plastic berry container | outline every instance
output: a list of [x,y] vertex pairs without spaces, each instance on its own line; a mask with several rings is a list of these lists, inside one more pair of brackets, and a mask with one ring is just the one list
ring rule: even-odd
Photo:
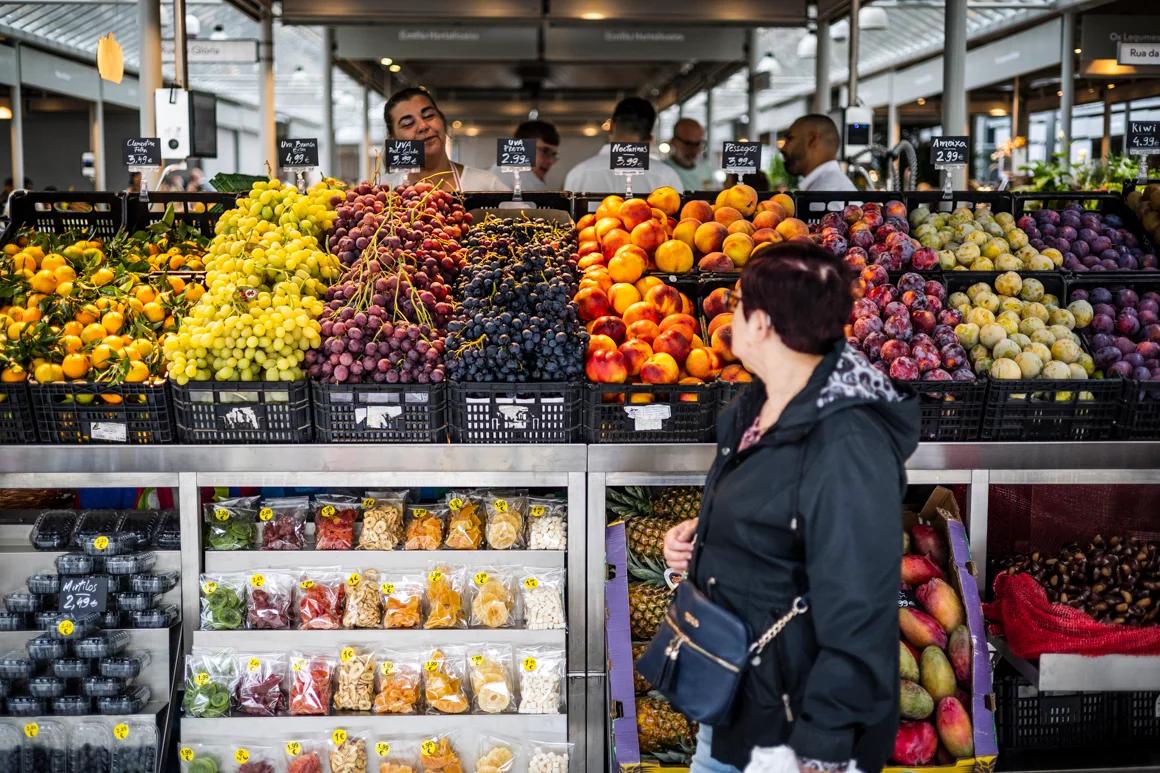
[[98,714],[134,714],[141,713],[151,697],[151,693],[148,687],[141,685],[129,689],[117,696],[101,697],[96,700]]
[[15,591],[5,595],[4,600],[7,611],[17,613],[33,613],[41,611],[43,604],[41,596],[34,593],[19,591]]
[[176,570],[157,574],[134,574],[130,579],[130,590],[141,593],[164,594],[178,585],[180,575]]
[[132,551],[136,546],[136,538],[130,535],[119,533],[108,534],[104,533],[91,533],[83,536],[80,540],[80,547],[87,555],[109,557],[118,556]]
[[18,683],[14,680],[0,679],[0,699],[6,698],[14,691],[18,688]]
[[44,699],[27,696],[14,696],[7,699],[7,704],[8,713],[13,716],[39,716],[46,714],[46,707]]
[[111,697],[120,695],[125,687],[126,683],[125,679],[103,676],[90,676],[81,680],[81,688],[84,695],[91,697]]
[[53,609],[49,611],[39,612],[33,615],[33,630],[44,630],[55,621],[59,613]]
[[159,522],[153,536],[153,548],[161,550],[179,550],[181,546],[181,536],[179,515],[176,510],[167,510],[160,513]]
[[137,611],[143,611],[154,607],[158,597],[156,594],[128,592],[114,594],[114,599],[121,610],[130,612]]
[[55,563],[56,568],[59,574],[69,576],[84,575],[93,573],[95,562],[92,556],[81,553],[66,553],[56,558]]
[[51,706],[53,714],[64,716],[79,716],[93,713],[93,702],[91,698],[79,695],[65,695],[52,699]]
[[151,655],[146,651],[140,653],[102,658],[99,663],[99,671],[102,676],[123,679],[132,679],[138,677],[143,669],[151,662]]
[[27,579],[26,583],[30,592],[36,594],[55,594],[59,592],[60,588],[60,578],[59,574],[42,573],[30,575]]
[[108,593],[116,593],[129,590],[129,578],[125,576],[105,573],[91,575],[95,579],[104,580]]
[[101,634],[85,638],[75,643],[74,648],[75,653],[78,657],[93,658],[107,657],[119,654],[129,645],[130,635],[124,631],[106,631]]
[[0,657],[0,678],[9,679],[26,679],[32,676],[34,669],[34,663],[25,653],[18,651],[12,651]]
[[126,618],[125,613],[117,609],[110,609],[99,616],[100,627],[104,629],[113,629],[125,627]]
[[178,611],[175,605],[168,605],[164,607],[129,613],[129,618],[134,628],[166,628],[172,625],[178,618]]
[[121,513],[113,511],[90,510],[82,512],[78,520],[74,534],[74,545],[80,548],[85,540],[91,538],[102,535],[112,535],[119,532],[123,517]]
[[92,662],[90,658],[74,657],[65,657],[55,660],[52,665],[53,673],[56,677],[67,679],[73,678],[78,679],[82,679],[91,675],[92,671]]
[[119,532],[134,539],[135,549],[142,549],[150,545],[160,519],[160,512],[155,510],[133,510],[124,512]]
[[49,661],[64,657],[70,654],[69,642],[53,638],[44,633],[27,641],[26,648],[30,657],[37,661]]
[[45,551],[57,551],[67,549],[72,540],[77,521],[77,515],[74,511],[62,510],[48,510],[39,515],[30,534],[30,541],[35,549]]
[[133,553],[117,556],[108,556],[105,563],[106,572],[112,575],[129,575],[147,572],[152,568],[156,560],[156,555],[150,551],[143,553]]
[[4,611],[0,613],[0,632],[20,631],[29,629],[29,615],[22,613],[16,613]]
[[66,686],[65,680],[52,676],[41,676],[30,679],[28,683],[28,692],[32,697],[44,699],[50,699],[62,696],[65,692]]
[[99,626],[99,616],[96,612],[84,615],[62,614],[55,615],[44,629],[49,636],[66,641],[75,641],[87,637],[97,630]]

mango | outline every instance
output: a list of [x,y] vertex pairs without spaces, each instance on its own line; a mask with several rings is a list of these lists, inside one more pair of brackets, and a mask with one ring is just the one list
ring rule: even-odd
[[970,718],[961,703],[955,697],[946,697],[939,701],[937,707],[936,720],[938,735],[946,749],[958,759],[973,756],[973,730]]
[[930,723],[921,721],[901,721],[897,732],[892,759],[895,763],[903,765],[923,765],[929,763],[934,757],[938,747],[938,736],[934,728]]
[[932,526],[924,524],[916,524],[911,530],[912,543],[916,552],[929,557],[937,564],[941,566],[947,563],[947,548],[941,536]]
[[940,648],[945,647],[947,642],[947,634],[938,621],[919,609],[909,608],[899,608],[900,630],[905,639],[916,647],[923,648],[934,645]]
[[956,688],[955,674],[943,650],[936,646],[928,646],[923,650],[920,667],[921,677],[921,685],[932,697],[936,701],[953,696]]
[[920,672],[915,658],[906,644],[900,641],[900,675],[902,679],[917,682],[920,678]]
[[969,629],[964,625],[960,625],[950,632],[947,650],[949,660],[959,683],[965,685],[969,685],[970,681],[972,661],[972,644]]
[[934,712],[934,703],[930,694],[922,687],[914,682],[905,679],[901,680],[900,700],[901,718],[915,720],[926,719]]
[[940,578],[944,576],[942,570],[926,556],[916,555],[904,555],[902,559],[901,574],[903,582],[912,586],[922,585],[934,578]]
[[924,610],[941,624],[945,631],[949,632],[964,624],[965,616],[963,606],[954,589],[942,579],[935,578],[917,588],[916,595],[920,604]]

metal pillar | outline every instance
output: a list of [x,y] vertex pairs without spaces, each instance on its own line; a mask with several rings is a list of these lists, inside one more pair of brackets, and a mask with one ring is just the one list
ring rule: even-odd
[[860,27],[859,20],[861,0],[850,0],[848,63],[848,91],[845,105],[850,106],[858,104],[858,64],[860,52]]
[[185,0],[173,0],[175,59],[175,80],[178,87],[182,89],[189,89],[187,50],[186,12],[186,5]]
[[370,156],[371,142],[369,108],[370,109],[371,89],[364,85],[361,109],[362,121],[362,136],[360,146],[359,176],[361,181],[369,181],[371,176],[371,163]]
[[325,154],[321,160],[323,165],[322,174],[327,175],[337,175],[334,123],[333,70],[334,66],[334,29],[328,26],[323,28],[322,44],[323,48],[323,72],[322,85],[323,115],[323,132],[325,145]]
[[1061,81],[1060,122],[1061,148],[1064,166],[1070,165],[1075,79],[1074,74],[1074,63],[1075,17],[1074,13],[1064,13],[1062,17],[1061,50]]
[[1101,98],[1103,102],[1103,114],[1102,137],[1100,145],[1100,161],[1106,163],[1111,155],[1111,140],[1110,136],[1111,132],[1112,105],[1109,98],[1109,92],[1106,88],[1102,89]]
[[1124,130],[1122,134],[1121,151],[1121,155],[1127,155],[1128,149],[1128,131],[1127,131],[1130,119],[1131,109],[1131,100],[1123,102],[1124,108]]
[[708,158],[713,159],[715,151],[713,144],[713,89],[711,87],[706,90],[706,121],[704,129],[705,147]]
[[[944,135],[957,135],[964,136],[969,134],[965,80],[965,71],[967,47],[967,0],[946,0],[945,21],[945,46],[944,55],[942,130]],[[958,190],[965,190],[967,168],[950,172],[951,186]]]
[[161,33],[160,4],[159,0],[138,0],[137,17],[140,42],[139,98],[140,102],[140,135],[149,137],[156,136],[156,127],[154,97],[155,91],[163,86],[161,55]]
[[11,139],[12,175],[14,189],[20,189],[24,187],[25,172],[24,165],[23,120],[22,82],[22,45],[17,41],[14,45],[15,70],[11,95],[12,102]]
[[815,92],[811,111],[818,114],[829,114],[831,107],[831,93],[830,64],[831,48],[830,25],[825,21],[820,21],[817,26],[815,60]]
[[748,73],[747,92],[747,111],[748,121],[747,132],[749,141],[759,141],[757,85],[758,73],[757,69],[760,59],[758,48],[758,33],[756,29],[750,29],[747,34]]
[[103,93],[103,80],[98,75],[98,97],[91,109],[91,146],[93,154],[94,172],[94,186],[97,191],[108,190],[106,173],[105,135]]
[[901,128],[898,111],[898,107],[895,96],[895,72],[891,71],[888,75],[887,132],[887,145],[891,148],[895,147],[901,140]]
[[275,169],[277,165],[275,92],[273,34],[273,12],[268,8],[262,13],[259,52],[259,143],[262,159]]

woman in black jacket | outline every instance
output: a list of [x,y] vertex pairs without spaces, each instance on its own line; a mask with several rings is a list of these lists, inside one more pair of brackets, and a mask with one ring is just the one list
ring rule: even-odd
[[793,242],[779,246],[751,260],[741,275],[740,292],[733,291],[733,350],[758,380],[718,417],[718,454],[708,475],[700,518],[677,525],[665,537],[665,557],[671,569],[689,572],[689,582],[746,621],[752,641],[793,608],[808,610],[791,620],[746,673],[729,721],[701,731],[691,773],[724,773],[745,768],[752,758],[790,760],[790,769],[809,773],[840,770],[879,771],[892,751],[899,710],[897,593],[900,583],[901,505],[906,485],[905,461],[917,446],[919,417],[916,399],[895,386],[860,354],[847,348],[843,332],[851,307],[849,275],[841,259],[814,244]]

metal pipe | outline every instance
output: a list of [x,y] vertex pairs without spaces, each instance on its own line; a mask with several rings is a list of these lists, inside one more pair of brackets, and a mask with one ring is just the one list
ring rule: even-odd
[[370,153],[371,143],[369,109],[370,107],[371,91],[368,86],[364,86],[361,112],[362,116],[362,136],[360,146],[359,176],[361,181],[369,181],[371,176],[370,161]]
[[264,161],[275,168],[277,159],[276,146],[276,122],[273,36],[273,15],[271,9],[267,8],[262,13],[259,50],[259,147]]
[[714,158],[713,135],[713,88],[710,86],[706,91],[706,99],[705,114],[706,118],[704,135],[705,139],[705,150],[709,159]]
[[829,114],[831,107],[831,90],[830,67],[831,46],[830,27],[828,21],[819,21],[816,34],[815,67],[815,91],[812,108],[812,112],[819,114]]
[[887,132],[887,145],[892,148],[898,145],[901,139],[901,128],[899,118],[898,107],[895,96],[895,72],[892,70],[888,75]]
[[141,136],[151,137],[156,136],[156,125],[154,97],[156,90],[162,87],[161,34],[160,0],[137,0],[137,18],[140,41],[139,59],[140,63],[139,76],[140,128]]
[[92,108],[91,131],[91,143],[93,155],[94,173],[94,186],[97,191],[107,190],[105,142],[105,116],[103,94],[103,80],[98,75],[98,96]]
[[1075,29],[1075,13],[1068,12],[1062,15],[1061,50],[1061,80],[1060,123],[1061,149],[1065,167],[1070,165],[1072,130],[1072,115],[1074,103],[1074,91],[1075,85],[1074,68],[1075,56],[1074,51]]
[[[945,48],[943,56],[943,95],[942,128],[944,135],[965,136],[969,134],[965,80],[965,71],[967,48],[967,0],[946,0],[945,21]],[[959,190],[966,190],[966,168],[949,173],[952,187]]]
[[182,89],[189,89],[188,68],[186,18],[186,5],[185,0],[173,0],[175,67],[175,80],[178,87]]
[[333,27],[328,26],[323,28],[322,42],[323,50],[323,69],[322,88],[323,110],[323,132],[325,145],[325,154],[321,160],[323,166],[322,175],[337,175],[334,123],[334,105],[333,82],[334,56],[334,32]]
[[14,75],[11,93],[12,105],[11,136],[12,176],[14,190],[24,188],[25,171],[24,166],[23,119],[22,74],[22,45],[17,41],[14,45]]
[[859,20],[861,0],[850,0],[848,63],[848,91],[845,105],[850,106],[858,104],[858,65],[860,50],[860,27]]
[[747,113],[748,121],[747,132],[749,141],[759,141],[758,116],[758,105],[757,82],[759,73],[757,69],[760,59],[760,54],[758,50],[758,33],[756,29],[750,29],[747,34],[748,73],[747,92]]

